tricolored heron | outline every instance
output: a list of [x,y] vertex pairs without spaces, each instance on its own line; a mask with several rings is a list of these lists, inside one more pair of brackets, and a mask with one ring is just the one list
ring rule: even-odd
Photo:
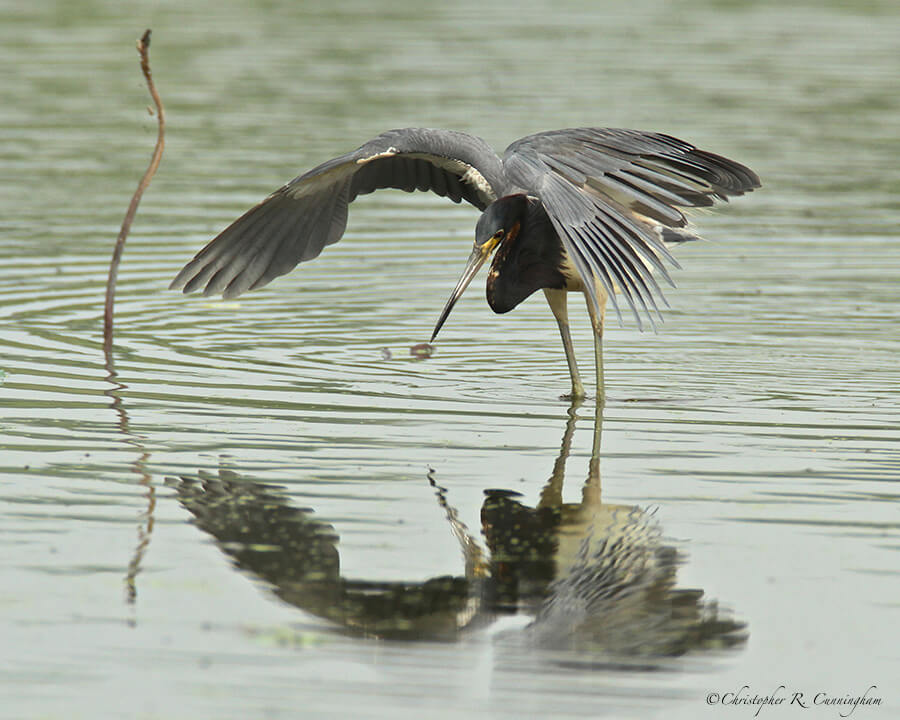
[[525,137],[508,146],[501,159],[484,140],[465,133],[435,129],[410,128],[386,131],[354,151],[328,161],[287,183],[226,228],[184,267],[169,287],[188,293],[203,286],[205,296],[221,292],[226,299],[263,286],[339,240],[345,230],[349,204],[358,196],[378,189],[429,190],[457,202],[465,200],[483,211],[476,226],[474,247],[462,275],[441,314],[432,335],[432,342],[457,301],[484,262],[494,254],[487,282],[487,302],[496,313],[507,313],[538,289],[543,290],[561,332],[575,399],[585,395],[577,367],[568,325],[567,292],[578,291],[585,295],[593,329],[598,399],[603,393],[602,335],[606,302],[610,300],[622,321],[615,293],[623,295],[641,328],[641,311],[653,323],[659,312],[654,295],[666,302],[652,272],[673,285],[663,261],[679,267],[666,246],[695,238],[681,209],[707,206],[760,187],[759,177],[746,166],[668,135],[627,129],[581,128],[543,132]]

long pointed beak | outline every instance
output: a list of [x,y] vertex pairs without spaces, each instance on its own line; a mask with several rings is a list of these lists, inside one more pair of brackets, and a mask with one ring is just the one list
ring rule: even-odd
[[454,306],[486,260],[490,255],[493,247],[488,248],[484,246],[480,247],[475,246],[468,260],[465,268],[455,288],[442,311],[434,329],[430,342],[433,342]]

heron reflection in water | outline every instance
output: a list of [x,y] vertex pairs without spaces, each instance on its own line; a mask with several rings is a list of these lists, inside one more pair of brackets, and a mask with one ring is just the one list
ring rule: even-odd
[[683,209],[709,206],[760,187],[759,177],[746,166],[661,133],[605,128],[579,128],[538,133],[515,141],[500,158],[484,140],[465,133],[433,129],[411,128],[385,132],[354,151],[328,161],[287,183],[230,225],[193,258],[170,285],[187,293],[202,288],[205,295],[221,293],[228,299],[263,286],[339,240],[346,227],[349,202],[376,189],[428,190],[457,202],[465,200],[482,211],[475,230],[475,243],[463,272],[435,325],[432,341],[479,268],[493,255],[487,282],[487,302],[496,313],[507,313],[537,290],[542,290],[558,325],[570,373],[572,398],[584,397],[585,392],[574,355],[568,322],[567,292],[580,292],[585,296],[594,334],[597,397],[603,396],[602,337],[607,300],[622,320],[616,293],[624,297],[640,328],[644,314],[652,326],[660,315],[656,299],[666,303],[653,272],[672,285],[665,263],[678,267],[669,246],[697,238],[689,226]]
[[729,647],[744,642],[743,625],[722,614],[714,602],[705,601],[702,590],[676,587],[676,570],[682,559],[674,547],[664,545],[656,519],[638,507],[602,503],[598,456],[592,456],[580,503],[563,503],[562,487],[576,421],[576,410],[571,409],[558,458],[535,508],[524,505],[520,494],[506,490],[487,490],[481,516],[486,549],[472,536],[447,499],[447,491],[430,477],[462,550],[466,567],[464,575],[435,577],[423,582],[383,582],[342,576],[336,531],[310,509],[293,507],[283,488],[255,482],[228,471],[169,480],[198,527],[211,535],[237,567],[265,581],[280,599],[357,635],[402,640],[454,640],[491,624],[504,614],[521,613],[534,618],[530,625],[511,638],[506,632],[503,639],[519,646],[581,652],[593,663],[655,668],[666,659],[693,650]]

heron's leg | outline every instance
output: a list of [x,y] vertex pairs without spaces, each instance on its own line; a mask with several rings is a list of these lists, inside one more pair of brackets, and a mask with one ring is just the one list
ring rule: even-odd
[[575,357],[569,326],[567,310],[567,291],[556,289],[544,288],[544,294],[557,322],[564,348],[572,385],[571,399],[583,398],[585,394]]
[[[585,294],[586,300],[592,324],[594,339],[595,361],[598,413],[600,408],[605,402],[605,394],[602,341],[603,341],[603,328],[605,316],[606,299],[605,295],[600,297],[600,307],[599,312],[596,311],[590,297]],[[599,444],[599,437],[595,437],[595,442]]]

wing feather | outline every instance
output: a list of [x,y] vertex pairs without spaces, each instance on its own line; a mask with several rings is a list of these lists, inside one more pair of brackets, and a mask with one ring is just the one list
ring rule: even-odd
[[641,313],[646,314],[655,328],[654,313],[659,317],[655,296],[668,304],[651,272],[651,268],[673,285],[663,260],[680,267],[664,245],[668,239],[692,239],[684,208],[705,207],[760,187],[759,178],[752,170],[730,159],[697,148],[672,136],[633,130],[602,128],[577,128],[536,134],[518,140],[506,149],[503,160],[509,182],[539,197],[594,304],[600,309],[594,282],[601,283],[621,320],[615,292],[621,292],[641,327]]
[[226,298],[235,297],[248,290],[257,288],[290,271],[299,263],[317,257],[324,247],[339,241],[346,227],[349,205],[356,197],[384,188],[431,191],[457,202],[465,200],[482,210],[496,198],[498,189],[504,184],[502,164],[495,152],[480,138],[452,131],[413,128],[386,132],[352,152],[329,161],[294,179],[237,219],[195,256],[177,275],[169,287],[187,292],[203,288],[206,295],[222,292]]

